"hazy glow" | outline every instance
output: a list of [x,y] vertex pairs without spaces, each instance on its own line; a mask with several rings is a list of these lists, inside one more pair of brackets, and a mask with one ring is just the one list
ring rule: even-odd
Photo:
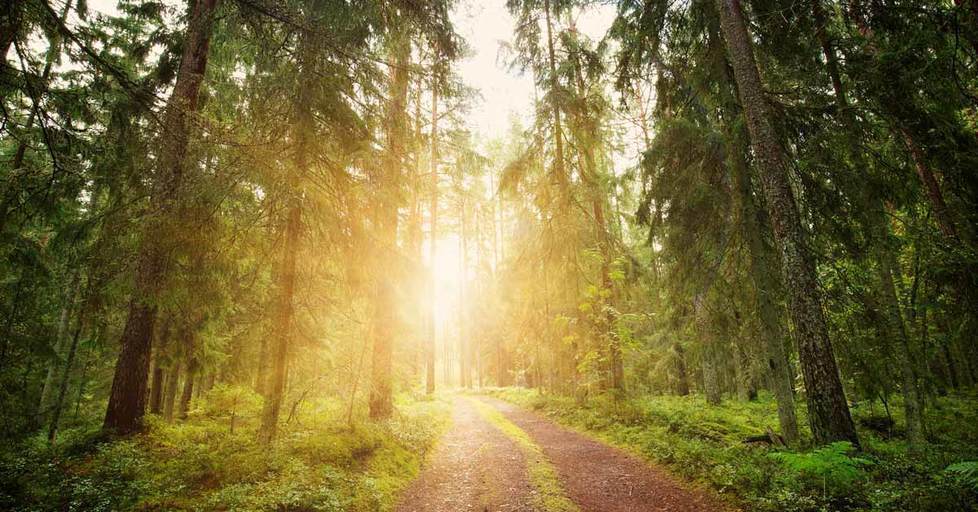
[[437,241],[435,249],[435,261],[432,267],[435,283],[435,290],[434,305],[436,324],[443,325],[452,320],[457,313],[458,296],[462,280],[460,265],[461,253],[456,235],[441,236]]
[[[503,135],[508,131],[511,117],[515,116],[526,124],[532,119],[534,95],[532,77],[519,75],[517,70],[509,70],[505,53],[500,52],[501,43],[512,41],[515,24],[506,7],[504,0],[479,1],[465,0],[452,12],[452,20],[458,32],[468,43],[473,54],[458,64],[458,71],[464,82],[481,93],[482,101],[476,101],[466,120],[469,128],[475,133],[492,138]],[[615,17],[615,7],[610,5],[600,5],[575,14],[574,22],[578,30],[595,40],[601,39]]]

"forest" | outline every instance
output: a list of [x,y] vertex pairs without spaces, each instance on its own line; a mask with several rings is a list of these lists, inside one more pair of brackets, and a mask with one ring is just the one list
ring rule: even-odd
[[14,511],[764,511],[973,511],[978,503],[978,0],[0,0],[0,509]]

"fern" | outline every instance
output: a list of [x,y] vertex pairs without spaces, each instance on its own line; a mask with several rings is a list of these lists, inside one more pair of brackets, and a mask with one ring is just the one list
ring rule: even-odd
[[949,465],[944,471],[960,481],[978,491],[978,461],[964,461]]
[[793,472],[803,479],[809,479],[817,481],[823,487],[823,493],[828,494],[831,488],[832,494],[840,494],[849,490],[852,486],[863,474],[862,468],[874,463],[868,459],[851,456],[853,448],[851,443],[843,441],[833,443],[807,453],[795,453],[785,452],[771,453],[770,457],[780,462],[789,470]]

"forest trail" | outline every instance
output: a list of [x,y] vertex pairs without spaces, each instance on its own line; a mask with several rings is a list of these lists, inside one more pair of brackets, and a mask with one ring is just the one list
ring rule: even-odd
[[[419,477],[405,492],[396,510],[400,512],[425,511],[441,512],[470,510],[482,512],[505,511],[578,511],[582,512],[717,511],[728,509],[720,501],[704,492],[683,487],[674,477],[636,457],[560,426],[537,414],[504,401],[488,397],[469,398],[455,397],[454,402],[453,424],[429,458]],[[547,477],[534,470],[534,462],[551,468],[553,482],[546,482]],[[546,460],[533,461],[534,455]],[[561,496],[546,496],[557,491]]]
[[438,442],[419,476],[405,492],[396,508],[397,512],[531,511],[534,491],[527,474],[525,457],[515,442],[486,420],[469,400],[455,396],[452,424],[449,430]]

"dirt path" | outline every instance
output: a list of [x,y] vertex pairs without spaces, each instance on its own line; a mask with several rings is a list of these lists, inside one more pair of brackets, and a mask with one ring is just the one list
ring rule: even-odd
[[454,401],[453,424],[436,446],[420,475],[406,490],[395,510],[399,512],[459,512],[464,511],[493,512],[532,511],[533,488],[528,481],[526,463],[523,454],[516,444],[482,417],[473,405],[464,398],[456,397]]
[[583,512],[631,512],[654,511],[686,512],[693,511],[721,511],[725,509],[717,499],[703,492],[684,488],[670,475],[649,465],[638,458],[557,425],[542,416],[497,399],[482,397],[482,401],[496,408],[509,420],[527,433],[556,467],[562,486],[570,499],[578,505]]
[[[649,465],[643,460],[557,425],[548,419],[509,403],[489,397],[468,398],[456,397],[454,402],[453,425],[438,443],[417,480],[406,490],[395,510],[399,512],[475,512],[566,510],[585,512],[636,512],[657,511],[680,512],[717,512],[728,510],[716,498],[706,493],[684,487],[668,474]],[[541,484],[541,464],[549,468],[549,483],[545,474]]]

